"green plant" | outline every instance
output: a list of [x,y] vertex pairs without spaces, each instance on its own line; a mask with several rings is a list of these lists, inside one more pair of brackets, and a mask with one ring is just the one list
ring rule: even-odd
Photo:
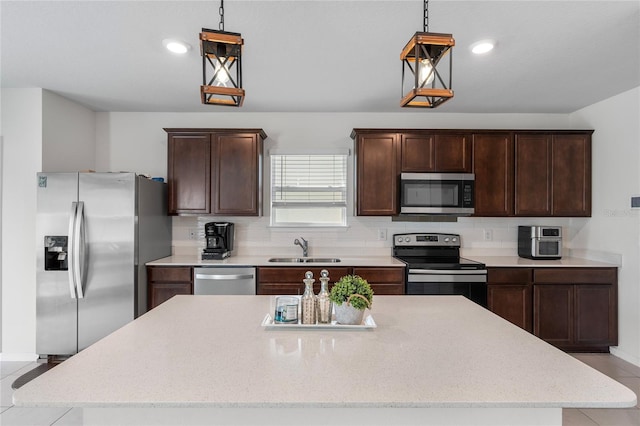
[[[373,295],[373,291],[367,281],[363,278],[357,275],[347,275],[340,278],[332,287],[330,293],[330,300],[337,305],[342,305],[342,303],[349,301],[349,304],[355,308],[361,310],[371,306]],[[350,297],[353,295],[360,295],[355,297]]]

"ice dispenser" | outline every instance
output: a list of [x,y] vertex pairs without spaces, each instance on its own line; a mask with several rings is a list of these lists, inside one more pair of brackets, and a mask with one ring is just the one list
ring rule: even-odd
[[64,271],[68,270],[67,242],[68,238],[67,236],[45,236],[44,246],[45,256],[44,255],[45,263],[45,270],[60,270]]

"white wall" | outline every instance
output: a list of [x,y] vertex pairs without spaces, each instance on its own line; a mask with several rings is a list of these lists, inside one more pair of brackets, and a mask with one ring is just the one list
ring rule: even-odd
[[2,359],[21,359],[35,352],[35,259],[34,244],[35,238],[36,186],[36,172],[40,169],[42,158],[42,89],[2,89],[2,132],[4,149],[3,153],[2,178],[2,280]]
[[43,123],[42,138],[42,172],[69,172],[95,168],[96,158],[95,136],[96,132],[96,123],[95,112],[50,91],[44,89],[42,103]]
[[631,209],[630,196],[640,194],[640,88],[636,88],[583,109],[571,115],[572,125],[579,127],[590,127],[596,129],[593,135],[593,190],[592,217],[580,230],[574,239],[573,244],[578,247],[587,247],[622,254],[622,266],[619,270],[619,347],[612,349],[613,353],[639,366],[640,363],[640,209]]

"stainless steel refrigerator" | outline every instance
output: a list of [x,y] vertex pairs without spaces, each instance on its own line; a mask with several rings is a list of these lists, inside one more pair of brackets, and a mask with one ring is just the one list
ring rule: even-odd
[[131,321],[146,311],[147,299],[145,262],[171,255],[171,220],[167,213],[167,185],[130,173],[38,173],[37,180],[36,350],[41,358],[73,355]]

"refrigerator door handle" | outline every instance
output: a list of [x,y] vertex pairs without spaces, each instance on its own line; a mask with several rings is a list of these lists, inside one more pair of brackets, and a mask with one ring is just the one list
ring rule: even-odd
[[75,222],[74,243],[76,246],[76,253],[75,251],[76,258],[74,262],[74,268],[76,291],[77,297],[81,299],[84,297],[83,289],[83,285],[85,273],[85,265],[86,245],[84,219],[84,202],[78,202],[77,217]]
[[68,254],[68,275],[70,291],[70,297],[74,299],[77,298],[76,293],[75,275],[76,261],[75,232],[75,224],[77,217],[78,202],[72,202],[69,220],[69,226],[68,233],[69,237]]

